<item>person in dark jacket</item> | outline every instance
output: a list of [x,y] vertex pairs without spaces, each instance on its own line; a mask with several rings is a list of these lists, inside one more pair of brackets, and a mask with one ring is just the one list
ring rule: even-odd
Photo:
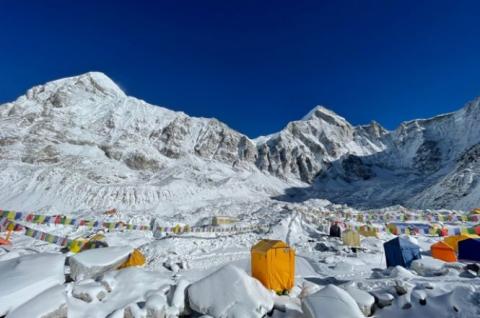
[[330,226],[330,236],[333,237],[341,237],[341,229],[337,221]]

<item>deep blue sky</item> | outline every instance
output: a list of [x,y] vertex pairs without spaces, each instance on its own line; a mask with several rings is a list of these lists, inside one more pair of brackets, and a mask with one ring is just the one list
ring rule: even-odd
[[251,137],[280,130],[288,121],[299,119],[318,103],[329,107],[356,125],[376,120],[391,130],[402,121],[455,110],[480,93],[480,1],[302,1],[298,0],[216,1],[199,0],[141,1],[42,1],[0,0],[0,103],[14,99],[31,86],[62,77],[80,74],[92,70],[102,71],[116,81],[129,94],[153,103],[198,116],[215,117]]

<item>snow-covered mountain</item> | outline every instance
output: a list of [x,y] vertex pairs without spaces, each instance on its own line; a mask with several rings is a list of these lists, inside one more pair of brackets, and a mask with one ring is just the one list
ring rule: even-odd
[[31,89],[15,101],[0,107],[0,201],[3,209],[44,209],[56,211],[75,211],[115,207],[129,211],[148,210],[160,213],[167,211],[171,213],[176,209],[209,206],[218,201],[259,200],[278,193],[290,184],[260,171],[252,164],[256,151],[254,144],[249,139],[214,119],[193,118],[181,113],[147,104],[143,101],[127,96],[108,77],[100,73],[88,73],[81,76],[58,80]]
[[478,124],[480,117],[480,99],[476,99],[457,112],[442,115],[429,119],[416,120],[403,123],[394,131],[387,131],[374,121],[370,125],[353,127],[341,117],[321,107],[317,107],[301,121],[289,123],[283,131],[261,142],[267,146],[270,158],[280,158],[275,164],[293,161],[284,154],[299,153],[293,160],[298,164],[301,179],[312,184],[309,188],[289,189],[287,197],[301,199],[316,197],[326,198],[334,202],[367,208],[399,204],[420,208],[458,208],[469,209],[480,204],[480,155],[480,128]]
[[70,210],[116,208],[132,210],[147,210],[157,213],[204,207],[221,210],[225,206],[264,201],[273,198],[292,200],[323,198],[356,206],[373,207],[400,204],[414,207],[461,208],[468,209],[480,203],[480,128],[477,124],[480,116],[479,99],[457,112],[429,119],[406,122],[394,131],[387,131],[375,122],[365,126],[352,126],[345,119],[322,107],[316,107],[301,120],[289,123],[281,132],[252,140],[215,119],[197,118],[156,106],[126,95],[105,74],[92,72],[80,76],[58,80],[31,89],[15,101],[0,106],[0,201],[3,209],[29,209]]
[[[458,208],[469,209],[480,204],[480,165],[479,161],[480,129],[478,122],[480,118],[480,99],[476,99],[459,111],[424,120],[416,120],[403,123],[395,130],[391,132],[370,127],[354,127],[354,136],[358,131],[367,132],[365,140],[369,142],[373,140],[381,151],[370,151],[366,154],[359,154],[351,151],[330,162],[330,166],[319,175],[312,188],[316,195],[321,195],[333,201],[368,207],[373,207],[400,204],[411,207],[430,208]],[[378,131],[372,134],[372,130]]]

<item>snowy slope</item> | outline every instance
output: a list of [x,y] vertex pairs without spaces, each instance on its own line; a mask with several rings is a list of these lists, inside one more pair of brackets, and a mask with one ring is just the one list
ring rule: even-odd
[[424,208],[451,208],[470,209],[480,203],[479,168],[480,127],[478,123],[480,116],[479,98],[455,113],[445,114],[430,119],[413,121],[402,123],[395,131],[388,131],[375,122],[368,125],[354,127],[343,118],[322,107],[317,107],[301,120],[289,123],[281,132],[255,140],[259,151],[258,167],[276,175],[298,178],[305,182],[310,183],[310,187],[300,189],[292,187],[284,198],[295,198],[299,200],[311,198],[325,198],[337,203],[343,203],[364,208],[379,207],[401,204],[411,207]]
[[386,146],[383,151],[362,155],[351,153],[332,163],[330,168],[324,171],[313,187],[315,195],[321,195],[333,201],[368,207],[374,207],[398,204],[422,208],[451,208],[470,209],[480,203],[479,171],[480,167],[479,163],[480,129],[478,122],[480,115],[479,98],[459,111],[425,120],[416,120],[400,124],[399,128],[382,136],[381,143]]
[[281,132],[252,140],[215,119],[197,118],[156,106],[125,95],[117,85],[102,73],[92,72],[80,76],[58,80],[32,88],[15,101],[0,106],[0,201],[3,209],[29,210],[40,209],[59,212],[116,208],[131,211],[146,211],[156,214],[171,214],[213,206],[234,207],[269,200],[273,197],[288,200],[323,198],[362,207],[375,207],[399,204],[414,207],[458,208],[469,209],[480,202],[479,172],[480,112],[479,99],[457,112],[428,119],[405,122],[395,131],[387,131],[376,122],[363,126],[353,126],[340,116],[320,106],[315,108],[301,120],[289,123]]
[[148,210],[162,212],[185,204],[197,207],[224,199],[231,201],[248,199],[253,201],[281,193],[282,189],[290,186],[286,182],[258,170],[252,162],[255,151],[254,144],[247,138],[214,119],[192,118],[180,112],[174,112],[125,95],[108,77],[100,73],[88,73],[81,76],[59,80],[35,87],[13,102],[0,106],[0,201],[3,209],[27,210],[42,209],[59,212],[108,208],[113,207],[130,211]]

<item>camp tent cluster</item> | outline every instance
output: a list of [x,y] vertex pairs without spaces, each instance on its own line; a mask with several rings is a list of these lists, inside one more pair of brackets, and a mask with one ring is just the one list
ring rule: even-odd
[[330,237],[341,237],[343,244],[346,246],[354,248],[361,248],[361,239],[360,235],[367,237],[378,237],[378,229],[374,227],[368,226],[361,226],[356,230],[352,228],[348,228],[342,232],[340,227],[338,223],[333,223],[330,227]]
[[378,232],[378,228],[371,226],[364,225],[359,227],[358,232],[361,235],[367,237],[377,237],[377,239],[379,234]]
[[441,229],[436,224],[424,223],[418,222],[420,223],[392,222],[388,224],[387,223],[387,227],[390,232],[395,235],[405,234],[408,235],[417,235],[421,234],[434,235],[439,235]]
[[343,244],[348,247],[357,248],[361,247],[361,239],[360,235],[367,237],[378,237],[378,228],[372,226],[364,225],[359,227],[355,229],[351,228],[348,228],[342,232],[340,227],[337,223],[333,223],[330,228],[330,237],[341,237]]
[[480,261],[480,236],[471,234],[462,234],[458,235],[454,235],[446,237],[445,236],[444,240],[431,245],[431,251],[432,257],[448,262],[455,262],[459,260],[476,261]]

